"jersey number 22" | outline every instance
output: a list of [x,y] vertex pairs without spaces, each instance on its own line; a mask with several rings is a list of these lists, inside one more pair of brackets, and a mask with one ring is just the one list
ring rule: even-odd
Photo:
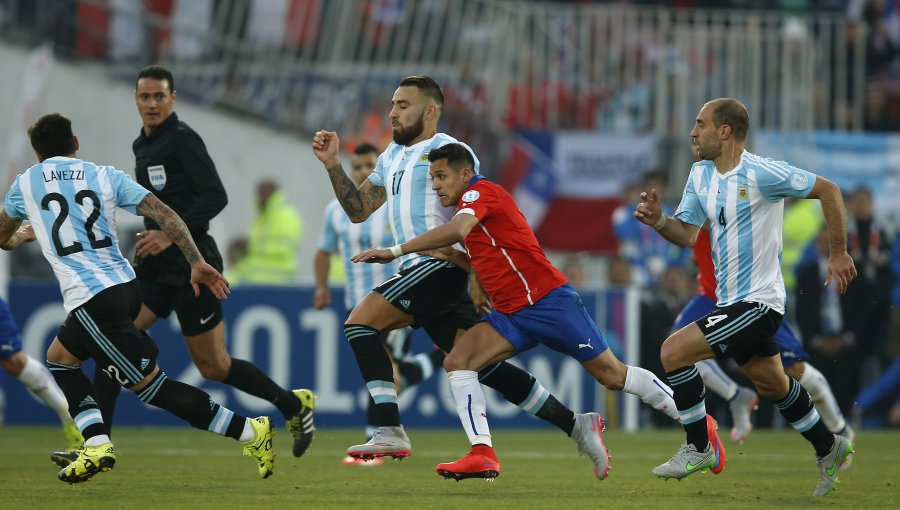
[[[65,221],[69,214],[69,205],[65,196],[56,192],[50,192],[42,199],[41,204],[43,210],[50,211],[49,202],[56,202],[59,206],[59,212],[52,226],[51,233],[52,240],[59,256],[66,256],[83,251],[82,243],[75,241],[68,246],[64,246],[60,237],[60,229]],[[93,210],[85,221],[84,227],[92,249],[98,249],[112,246],[112,240],[109,236],[97,239],[93,231],[93,227],[100,215],[100,200],[96,193],[92,190],[85,189],[80,191],[75,195],[75,199],[80,205],[84,205],[85,198],[90,198],[93,205]]]

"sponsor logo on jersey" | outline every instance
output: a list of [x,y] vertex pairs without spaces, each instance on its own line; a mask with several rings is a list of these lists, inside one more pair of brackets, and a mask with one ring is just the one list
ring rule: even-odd
[[154,189],[158,191],[164,189],[167,181],[167,177],[164,165],[157,165],[153,166],[149,166],[147,170],[150,182]]

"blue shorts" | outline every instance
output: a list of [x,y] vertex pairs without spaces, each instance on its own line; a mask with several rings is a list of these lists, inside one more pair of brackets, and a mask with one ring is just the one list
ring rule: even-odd
[[595,358],[609,348],[594,321],[587,313],[580,297],[571,285],[567,284],[553,290],[533,305],[510,314],[493,311],[483,318],[514,346],[516,353],[526,351],[541,343],[554,350],[568,355],[581,362],[588,361]]
[[7,303],[0,297],[0,359],[8,359],[13,355],[22,350],[22,340],[18,329],[13,319],[11,311]]
[[[807,361],[809,356],[802,346],[795,331],[785,319],[775,334],[775,340],[778,346],[784,367],[788,367],[799,361]],[[687,304],[677,318],[672,331],[676,331],[689,324],[703,317],[716,309],[716,302],[708,297],[698,294]]]

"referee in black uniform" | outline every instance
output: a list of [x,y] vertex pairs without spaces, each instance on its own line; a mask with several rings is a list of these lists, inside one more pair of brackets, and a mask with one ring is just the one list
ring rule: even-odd
[[[225,383],[245,392],[270,402],[281,411],[294,438],[293,453],[298,457],[306,451],[312,439],[314,430],[312,413],[315,406],[315,395],[309,390],[284,390],[251,362],[230,357],[225,346],[222,305],[208,289],[202,287],[200,297],[195,297],[189,281],[190,269],[179,250],[153,220],[145,217],[145,230],[139,233],[134,264],[141,291],[142,306],[134,325],[145,331],[160,317],[166,317],[175,310],[191,357],[204,378]],[[208,233],[209,223],[227,204],[227,196],[214,164],[200,136],[177,117],[173,110],[176,97],[173,74],[161,66],[149,66],[140,71],[136,80],[135,101],[144,126],[133,144],[137,181],[183,218],[205,260],[219,271],[223,269],[222,258],[214,240]],[[95,382],[104,420],[110,425],[119,386],[103,373],[96,373]]]

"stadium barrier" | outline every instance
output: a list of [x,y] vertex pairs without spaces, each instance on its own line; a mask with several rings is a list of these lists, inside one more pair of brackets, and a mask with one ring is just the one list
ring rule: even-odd
[[[233,357],[251,360],[283,387],[313,389],[318,395],[316,420],[319,427],[363,427],[367,397],[354,357],[341,329],[346,311],[333,308],[317,311],[312,305],[314,287],[236,287],[224,304],[228,348]],[[512,360],[539,378],[559,399],[577,411],[597,410],[609,419],[611,426],[633,430],[638,427],[637,398],[607,391],[588,375],[577,361],[540,346]],[[271,404],[222,384],[203,380],[189,358],[175,316],[158,321],[150,331],[160,348],[159,364],[169,376],[204,389],[219,402],[238,413],[251,416],[279,414]],[[23,337],[24,351],[41,361],[65,316],[57,285],[13,283],[9,289],[10,304]],[[637,361],[638,307],[637,290],[583,291],[582,299],[618,355]],[[412,427],[455,427],[460,426],[444,371],[401,394],[400,407],[405,425]],[[0,388],[6,395],[6,424],[57,424],[56,415],[10,376],[0,376]],[[146,405],[125,391],[116,407],[116,425],[178,425],[183,423],[172,415]],[[493,428],[547,426],[542,422],[503,400],[493,389],[485,391]],[[416,331],[413,341],[414,353],[434,348],[423,331]],[[343,290],[333,288],[333,303],[343,303]],[[84,369],[92,376],[94,364],[89,360]]]

